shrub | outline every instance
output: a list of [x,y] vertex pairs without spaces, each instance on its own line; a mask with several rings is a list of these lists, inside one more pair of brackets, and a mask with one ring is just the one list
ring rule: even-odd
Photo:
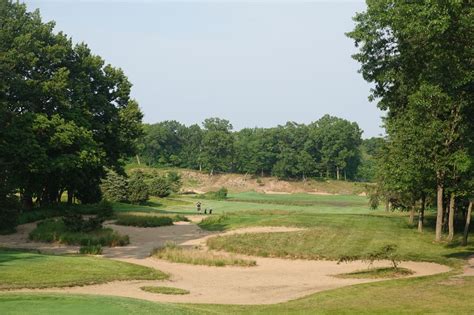
[[119,225],[131,226],[144,227],[153,227],[166,226],[173,225],[173,218],[166,216],[153,216],[131,215],[120,215],[115,223]]
[[170,195],[172,191],[171,185],[170,184],[166,178],[161,176],[155,176],[150,183],[149,190],[151,195],[156,196],[161,198],[166,197]]
[[91,245],[81,246],[79,252],[81,254],[94,255],[98,255],[102,254],[102,247],[99,243],[98,245]]
[[15,232],[15,228],[19,222],[19,204],[17,198],[14,196],[10,196],[5,198],[0,199],[0,234],[6,234]]
[[227,198],[228,192],[227,188],[223,187],[218,190],[219,191],[214,191],[205,193],[203,197],[207,199],[220,200],[224,200]]
[[173,223],[174,222],[184,221],[188,222],[190,221],[186,216],[179,214],[172,216]]
[[113,171],[109,171],[106,176],[102,181],[100,186],[104,199],[116,202],[124,202],[128,200],[127,179],[123,176]]
[[110,218],[113,217],[114,213],[112,203],[107,200],[104,199],[98,204],[97,209],[97,213],[98,217],[106,219],[106,218]]
[[91,232],[102,228],[103,219],[96,217],[91,217],[87,220],[83,219],[82,215],[78,214],[74,212],[68,212],[63,218],[63,222],[65,227],[67,231],[74,232]]
[[62,219],[48,219],[38,223],[36,228],[28,235],[31,240],[47,242],[57,242],[70,245],[76,245],[87,246],[91,245],[114,246],[124,246],[129,244],[129,237],[126,235],[122,235],[108,228],[102,228],[89,232],[76,232],[68,231]]
[[369,268],[372,267],[375,261],[385,260],[389,260],[392,264],[392,268],[396,271],[401,260],[397,252],[397,245],[391,244],[387,244],[382,247],[378,250],[371,252],[361,256],[343,256],[339,259],[338,263],[355,261],[356,260],[361,260],[366,262],[369,264]]
[[144,182],[145,178],[144,174],[140,171],[135,171],[130,177],[128,183],[128,199],[131,203],[136,204],[141,204],[146,202],[149,198],[149,186]]
[[172,171],[171,171],[167,173],[166,178],[172,192],[175,193],[176,193],[181,189],[182,185],[181,175],[179,173]]

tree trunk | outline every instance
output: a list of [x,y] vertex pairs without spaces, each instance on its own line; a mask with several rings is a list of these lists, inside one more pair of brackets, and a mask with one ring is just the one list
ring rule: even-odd
[[33,207],[33,200],[32,195],[28,192],[24,192],[21,196],[22,209],[25,210],[31,210]]
[[73,199],[74,195],[72,190],[68,189],[67,198],[67,203],[68,205],[72,205],[73,203]]
[[452,241],[454,237],[454,222],[455,202],[455,194],[451,192],[450,197],[449,213],[448,224],[448,241]]
[[336,167],[336,177],[338,181],[340,178],[340,172],[339,167]]
[[424,219],[425,203],[425,197],[423,194],[421,201],[421,205],[419,213],[418,224],[418,232],[423,232],[423,223]]
[[389,212],[390,208],[390,202],[388,198],[387,197],[385,204],[385,211],[388,212]]
[[347,174],[345,169],[344,172],[344,180],[347,181]]
[[140,165],[141,165],[140,159],[138,153],[136,156],[137,164]]
[[443,187],[440,183],[437,186],[437,211],[436,226],[435,239],[437,242],[441,241],[442,234],[443,208]]
[[466,218],[464,231],[463,235],[462,246],[466,246],[467,244],[469,231],[471,216],[472,209],[473,203],[474,202],[470,201],[469,206],[467,212]]
[[415,209],[415,205],[412,205],[410,208],[409,221],[409,225],[413,225],[414,223]]

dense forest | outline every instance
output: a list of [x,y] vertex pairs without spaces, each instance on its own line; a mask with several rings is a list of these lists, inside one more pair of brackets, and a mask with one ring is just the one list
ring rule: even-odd
[[139,139],[137,161],[155,166],[171,166],[203,170],[212,174],[218,172],[233,172],[263,176],[271,175],[287,179],[305,179],[309,177],[369,180],[373,178],[373,158],[383,141],[380,137],[362,141],[361,136],[362,131],[356,123],[327,115],[308,125],[291,122],[272,128],[247,128],[234,132],[229,121],[217,118],[206,119],[201,126],[197,125],[186,126],[176,121],[167,121],[144,126],[144,136]]

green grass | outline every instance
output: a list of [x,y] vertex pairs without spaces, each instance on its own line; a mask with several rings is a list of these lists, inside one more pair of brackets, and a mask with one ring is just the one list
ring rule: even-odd
[[190,293],[188,290],[184,290],[184,289],[170,287],[156,286],[145,286],[140,288],[141,290],[152,293],[170,295],[186,295]]
[[213,253],[196,249],[186,249],[169,243],[168,245],[153,252],[154,257],[172,262],[196,265],[202,265],[219,267],[230,266],[243,266],[248,267],[257,265],[254,260],[242,259],[231,256]]
[[34,294],[0,294],[0,306],[3,314],[84,314],[94,310],[94,314],[426,314],[471,314],[474,307],[474,277],[467,277],[456,280],[450,280],[446,274],[428,277],[390,280],[366,284],[355,285],[314,294],[306,297],[288,302],[271,305],[226,305],[192,304],[172,304],[154,303],[138,300],[113,297],[85,296],[50,294],[46,295]]
[[[212,230],[220,230],[248,226],[291,226],[307,228],[307,230],[285,233],[261,233],[221,236],[209,239],[208,244],[211,249],[268,257],[279,257],[313,259],[328,259],[337,260],[344,256],[361,256],[377,250],[387,244],[397,244],[397,253],[402,260],[427,261],[442,263],[454,266],[462,263],[464,258],[474,253],[472,239],[468,247],[455,246],[457,242],[450,244],[437,244],[433,242],[434,232],[427,226],[425,233],[419,234],[415,228],[408,225],[405,217],[373,215],[337,214],[283,213],[278,212],[261,214],[255,212],[228,213],[224,216],[213,216],[201,223],[201,227]],[[456,241],[461,238],[457,235]]]
[[91,245],[114,246],[124,246],[129,244],[129,237],[126,235],[121,235],[109,228],[103,228],[90,232],[72,232],[67,230],[62,220],[63,219],[48,219],[38,223],[36,228],[30,233],[29,238],[35,241],[52,242],[56,242],[71,245],[79,245],[84,246]]
[[117,212],[136,212],[159,213],[197,214],[196,207],[196,202],[201,201],[203,210],[206,208],[213,208],[213,213],[220,214],[229,212],[252,211],[271,211],[275,210],[304,212],[315,213],[372,213],[381,211],[368,210],[368,198],[354,195],[341,196],[325,195],[297,194],[287,195],[274,195],[251,192],[242,193],[230,194],[228,200],[216,200],[201,198],[198,196],[175,196],[168,198],[153,198],[145,205],[136,205],[120,203],[114,203],[114,210]]
[[81,256],[69,256],[47,255],[30,252],[12,250],[0,249],[0,289],[29,288],[40,288],[74,286],[101,283],[117,280],[132,280],[136,279],[145,280],[155,280],[168,278],[165,274],[157,270],[137,265],[100,258]]
[[183,305],[176,305],[165,303],[156,303],[128,298],[99,296],[85,295],[45,294],[9,294],[0,295],[0,308],[2,315],[23,315],[27,314],[44,315],[81,315],[85,314],[102,315],[125,315],[134,314],[139,315],[146,314],[175,315],[196,314]]
[[121,225],[129,226],[144,227],[153,227],[168,226],[173,225],[173,218],[166,216],[155,216],[133,215],[128,215],[120,214],[114,224]]
[[375,279],[394,278],[407,276],[413,274],[414,272],[408,269],[399,267],[395,269],[396,268],[390,267],[385,268],[370,268],[365,270],[361,270],[349,273],[336,275],[337,277],[342,278],[366,279]]

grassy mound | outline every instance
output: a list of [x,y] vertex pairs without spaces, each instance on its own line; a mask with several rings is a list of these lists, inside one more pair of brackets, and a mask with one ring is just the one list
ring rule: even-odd
[[215,254],[210,252],[203,251],[196,249],[185,249],[169,243],[168,245],[153,252],[153,256],[162,259],[178,263],[183,263],[197,265],[203,265],[220,267],[227,266],[256,266],[256,261],[237,258],[231,256]]
[[137,265],[100,258],[91,257],[75,256],[46,255],[30,252],[0,249],[0,289],[37,288],[60,287],[75,286],[102,283],[117,280],[158,280],[167,278],[167,275],[157,270]]
[[147,292],[159,294],[174,295],[185,295],[191,293],[187,290],[182,289],[170,287],[154,286],[145,286],[140,288],[142,290]]
[[173,219],[168,216],[155,216],[133,215],[119,215],[117,220],[116,220],[115,224],[120,225],[128,226],[145,227],[151,227],[168,226],[173,225]]
[[418,233],[415,228],[408,225],[405,217],[384,215],[334,214],[314,214],[298,212],[290,214],[268,214],[262,210],[262,214],[246,212],[230,213],[203,221],[200,226],[209,230],[217,230],[250,226],[291,226],[307,228],[303,231],[284,233],[252,233],[240,235],[230,235],[211,238],[207,243],[211,249],[243,254],[267,257],[279,257],[309,259],[325,259],[338,260],[344,256],[361,256],[374,251],[389,243],[396,243],[400,260],[427,261],[450,265],[462,263],[461,259],[472,254],[472,249],[468,247],[447,246],[433,242],[434,234],[430,233],[432,227],[426,226],[426,233]]
[[404,268],[399,268],[388,267],[384,268],[372,268],[365,270],[361,270],[349,273],[337,275],[337,277],[342,278],[368,279],[374,279],[393,278],[402,277],[414,274],[414,271]]
[[64,244],[86,246],[91,245],[112,246],[124,246],[129,244],[129,237],[126,235],[122,235],[109,228],[102,228],[89,232],[72,232],[67,229],[62,219],[48,219],[38,223],[36,228],[29,235],[30,240],[48,242],[56,242]]

